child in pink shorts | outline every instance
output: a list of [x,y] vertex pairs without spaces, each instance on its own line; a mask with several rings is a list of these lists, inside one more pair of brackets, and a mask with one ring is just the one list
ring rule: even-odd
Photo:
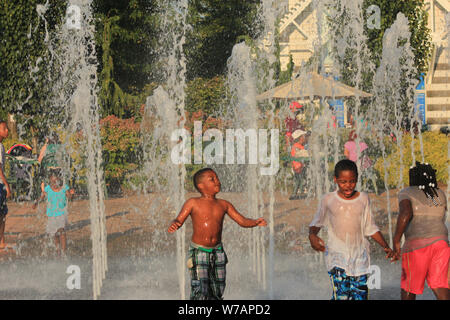
[[[450,300],[449,273],[450,248],[448,244],[448,231],[445,223],[447,206],[445,193],[437,187],[436,172],[428,163],[417,163],[415,167],[411,167],[409,172],[410,186],[402,190],[398,195],[399,203],[399,215],[394,240],[395,260],[402,256],[401,296],[402,300],[414,300],[417,294],[423,294],[425,279],[438,300]],[[400,243],[403,233],[405,237],[404,246],[400,249]]]

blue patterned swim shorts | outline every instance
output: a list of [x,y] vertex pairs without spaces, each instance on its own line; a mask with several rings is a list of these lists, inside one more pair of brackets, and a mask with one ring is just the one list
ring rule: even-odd
[[337,267],[335,267],[328,272],[332,283],[333,293],[331,300],[368,300],[368,296],[367,275],[355,276],[350,276],[346,275],[345,270]]

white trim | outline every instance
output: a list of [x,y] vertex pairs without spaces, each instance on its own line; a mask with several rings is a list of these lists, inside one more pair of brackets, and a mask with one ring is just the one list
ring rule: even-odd
[[431,0],[437,2],[441,7],[447,11],[447,13],[450,12],[450,2],[447,0]]
[[307,39],[304,40],[308,40],[309,39],[305,32],[303,32],[298,24],[294,19],[292,22],[296,27],[299,32]]
[[286,21],[281,23],[280,30],[280,34],[285,31],[285,30],[302,12],[311,4],[312,0],[303,0],[303,1],[300,6],[299,6],[288,12],[282,20],[287,17],[289,18]]

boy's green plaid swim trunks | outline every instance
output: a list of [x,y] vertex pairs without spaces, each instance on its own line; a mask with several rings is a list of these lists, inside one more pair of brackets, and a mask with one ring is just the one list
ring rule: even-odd
[[221,300],[225,289],[226,269],[227,257],[222,245],[220,244],[214,248],[206,248],[193,243],[191,243],[188,255],[188,266],[191,276],[191,289],[190,300]]

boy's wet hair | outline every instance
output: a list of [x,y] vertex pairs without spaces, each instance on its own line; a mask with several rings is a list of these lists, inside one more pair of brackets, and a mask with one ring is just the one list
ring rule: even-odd
[[344,159],[340,161],[335,165],[334,174],[337,179],[342,171],[350,171],[354,172],[357,177],[358,175],[358,171],[357,166],[355,162],[347,159]]
[[193,179],[193,183],[196,190],[200,192],[199,188],[198,190],[198,185],[201,181],[201,179],[205,173],[210,171],[215,172],[213,169],[209,168],[204,168],[199,170],[194,174]]

